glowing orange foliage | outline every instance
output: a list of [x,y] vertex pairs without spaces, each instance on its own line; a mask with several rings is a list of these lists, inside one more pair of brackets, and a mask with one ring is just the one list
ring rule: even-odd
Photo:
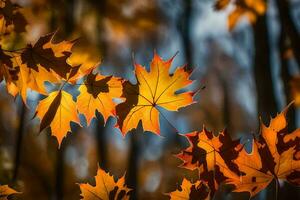
[[36,109],[36,113],[37,117],[41,120],[40,131],[48,127],[51,127],[52,134],[57,138],[59,146],[67,133],[71,131],[70,124],[71,121],[76,122],[80,124],[77,112],[76,104],[73,100],[71,95],[64,91],[56,91],[51,93],[44,99],[40,101]]
[[107,173],[103,170],[99,168],[98,169],[97,174],[95,177],[96,186],[93,186],[87,183],[88,184],[79,184],[79,185],[81,192],[82,199],[87,200],[101,199],[106,200],[110,199],[115,200],[119,199],[128,200],[129,198],[129,193],[131,189],[127,188],[125,185],[125,181],[124,176],[116,181],[115,181],[114,177]]
[[156,53],[150,65],[150,70],[148,71],[139,64],[135,64],[135,74],[138,82],[137,85],[133,85],[128,81],[125,82],[123,86],[123,96],[127,100],[116,107],[118,118],[118,124],[124,136],[129,131],[137,127],[140,120],[145,131],[152,131],[153,133],[160,134],[159,119],[159,113],[158,106],[170,111],[177,111],[179,108],[184,107],[193,103],[193,92],[186,92],[176,93],[177,91],[186,87],[193,82],[189,79],[189,73],[185,71],[184,67],[177,68],[173,74],[170,74],[170,69],[173,58],[166,61],[162,60]]
[[169,194],[170,198],[170,200],[191,200],[189,199],[208,200],[209,198],[209,189],[206,184],[201,181],[197,181],[196,183],[192,183],[186,179],[184,178],[181,185],[179,190],[174,191]]
[[286,118],[288,107],[285,110],[272,119],[268,127],[261,123],[261,130],[259,136],[251,141],[253,146],[250,153],[237,141],[232,141],[225,131],[216,136],[204,129],[202,132],[195,132],[187,135],[191,145],[185,150],[177,156],[185,162],[181,166],[192,170],[196,169],[199,171],[200,179],[207,182],[212,194],[218,189],[218,185],[222,183],[230,184],[234,186],[233,192],[249,192],[250,196],[253,196],[265,188],[274,180],[278,181],[283,180],[287,181],[295,185],[300,185],[300,161],[299,157],[300,147],[300,128],[291,133],[287,132],[287,123]]
[[8,200],[8,197],[14,194],[17,194],[20,193],[11,188],[7,185],[0,185],[0,200]]

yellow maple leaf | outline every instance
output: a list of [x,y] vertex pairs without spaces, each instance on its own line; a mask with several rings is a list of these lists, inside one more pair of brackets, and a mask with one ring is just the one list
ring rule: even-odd
[[193,82],[189,79],[190,73],[185,71],[184,67],[177,68],[173,74],[170,74],[170,69],[173,58],[166,61],[162,60],[157,54],[155,54],[150,66],[150,71],[147,70],[139,64],[135,64],[135,72],[138,83],[137,85],[132,85],[129,81],[123,83],[123,96],[126,97],[126,101],[117,105],[116,109],[118,117],[118,125],[124,135],[129,131],[137,127],[140,120],[145,131],[151,131],[157,134],[160,134],[159,121],[159,113],[158,106],[170,111],[177,111],[179,108],[184,107],[193,103],[193,92],[186,92],[176,93],[181,89],[186,87]]
[[72,99],[72,95],[64,91],[60,90],[61,91],[56,91],[51,93],[44,99],[40,101],[36,109],[36,116],[41,120],[40,129],[41,132],[44,129],[49,126],[53,135],[57,138],[59,147],[64,137],[68,134],[67,133],[71,131],[70,124],[71,121],[75,122],[79,124],[80,122],[77,111],[76,104]]
[[115,116],[116,112],[115,110],[116,104],[113,100],[115,98],[120,98],[122,94],[122,82],[120,79],[110,76],[108,77],[97,74],[89,74],[84,84],[79,87],[80,94],[77,99],[78,111],[86,117],[87,122],[88,126],[95,115],[96,110],[102,114],[105,123],[109,116]]
[[209,190],[208,186],[203,182],[201,181],[197,181],[196,183],[192,183],[188,180],[184,178],[180,187],[182,189],[174,191],[170,193],[169,192],[170,200],[191,200],[195,199],[200,200],[206,200],[210,199]]
[[98,168],[97,174],[95,177],[96,186],[93,186],[87,183],[88,184],[79,184],[79,185],[81,192],[82,199],[87,200],[101,199],[102,200],[115,200],[120,199],[125,200],[129,199],[129,195],[130,189],[125,186],[125,181],[124,176],[121,178],[116,182],[114,179],[115,178],[100,168]]
[[7,90],[11,95],[16,96],[19,90],[17,86],[15,85],[14,80],[17,79],[17,75],[19,72],[19,70],[14,68],[13,65],[12,56],[5,53],[0,46],[0,81],[2,81],[4,79],[6,83],[6,86]]
[[44,83],[47,81],[52,83],[56,83],[60,81],[57,75],[48,71],[40,66],[37,66],[37,71],[30,68],[25,64],[22,64],[20,57],[15,57],[13,60],[14,65],[14,69],[18,72],[15,76],[17,77],[13,80],[13,82],[16,86],[20,95],[26,104],[27,90],[30,89],[44,95],[47,95],[46,89]]

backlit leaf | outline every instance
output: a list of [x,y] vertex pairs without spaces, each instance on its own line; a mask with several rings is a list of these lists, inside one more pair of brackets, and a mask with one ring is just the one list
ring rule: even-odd
[[177,91],[191,84],[192,82],[189,78],[190,74],[185,71],[184,67],[177,68],[173,74],[170,74],[170,69],[173,58],[172,58],[167,61],[162,60],[156,53],[150,65],[150,71],[147,70],[139,64],[135,64],[135,72],[138,83],[137,85],[133,85],[128,81],[123,84],[123,95],[126,99],[126,101],[116,106],[116,109],[118,117],[118,124],[124,136],[129,131],[137,127],[140,120],[145,131],[152,131],[153,133],[160,134],[159,119],[159,113],[158,106],[170,111],[177,111],[179,108],[184,107],[193,103],[193,92],[184,92],[177,94]]
[[95,117],[95,112],[97,111],[101,113],[103,117],[105,122],[111,116],[115,116],[116,112],[115,110],[116,104],[113,99],[121,97],[122,93],[122,81],[119,79],[111,76],[107,77],[98,74],[94,74],[90,73],[87,77],[86,81],[79,87],[80,94],[77,99],[78,111],[83,114],[86,118],[88,125],[89,125],[93,117]]
[[169,196],[170,196],[170,200],[206,200],[210,199],[209,194],[209,189],[206,184],[201,181],[197,181],[196,183],[192,183],[186,179],[184,178],[180,187],[180,189],[170,193]]
[[16,194],[20,193],[11,188],[7,185],[0,185],[0,200],[8,200],[8,196],[15,194]]
[[125,181],[124,176],[116,181],[115,181],[114,177],[107,173],[103,170],[99,168],[98,169],[97,174],[95,177],[96,186],[93,186],[87,183],[88,184],[79,184],[82,199],[87,200],[101,199],[102,200],[117,200],[121,199],[123,200],[127,200],[129,199],[129,195],[130,189],[125,186]]
[[59,147],[64,137],[68,134],[67,133],[71,131],[70,123],[71,121],[75,122],[79,124],[80,122],[78,116],[76,105],[72,98],[72,95],[64,91],[56,91],[51,93],[44,99],[40,101],[36,109],[36,115],[41,121],[40,127],[40,131],[41,131],[50,126],[52,134],[57,138]]

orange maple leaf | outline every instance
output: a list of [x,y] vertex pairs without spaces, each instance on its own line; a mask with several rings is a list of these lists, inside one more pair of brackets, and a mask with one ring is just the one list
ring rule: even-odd
[[129,131],[137,127],[139,121],[142,121],[144,131],[152,131],[153,133],[160,134],[159,119],[159,113],[158,106],[170,111],[177,111],[179,108],[184,107],[193,103],[193,92],[187,92],[175,93],[179,90],[186,87],[193,82],[189,79],[190,74],[185,71],[184,67],[177,68],[175,72],[170,75],[170,69],[172,61],[174,57],[166,61],[162,60],[157,54],[155,54],[150,66],[150,71],[148,71],[139,64],[135,64],[135,72],[138,83],[136,86],[127,81],[123,85],[123,95],[126,99],[126,101],[116,106],[116,109],[118,117],[118,125],[124,135]]
[[13,81],[12,81],[17,88],[17,92],[14,94],[10,93],[14,96],[15,96],[19,93],[22,98],[24,103],[26,103],[27,94],[27,90],[30,89],[44,95],[47,95],[46,89],[44,83],[47,81],[52,83],[56,83],[60,82],[58,76],[53,73],[48,71],[42,67],[37,65],[38,71],[35,70],[28,67],[27,64],[23,64],[21,60],[20,56],[18,56],[13,58],[13,69],[15,73],[12,75],[14,76]]
[[218,188],[220,183],[224,182],[227,178],[232,176],[236,176],[234,172],[238,172],[238,168],[235,164],[230,162],[238,156],[238,152],[241,148],[239,140],[232,140],[229,134],[225,131],[221,132],[216,136],[211,132],[207,131],[205,128],[200,132],[196,131],[185,135],[188,139],[191,145],[176,156],[183,161],[182,167],[192,170],[196,169],[199,171],[200,179],[205,181],[209,185],[211,192],[212,196]]
[[274,180],[276,181],[277,185],[279,180],[285,180],[296,185],[300,185],[299,175],[300,177],[300,159],[296,156],[299,151],[300,128],[289,134],[286,129],[287,125],[286,117],[285,117],[288,107],[284,111],[271,120],[269,127],[261,124],[261,132],[258,139],[254,138],[252,151],[250,154],[244,149],[240,152],[238,156],[233,162],[237,164],[240,171],[240,175],[238,178],[234,178],[227,180],[227,184],[233,184],[236,188],[232,191],[239,192],[249,192],[251,197],[253,196],[265,188]]
[[19,90],[14,81],[18,79],[18,76],[19,70],[13,67],[12,56],[5,54],[0,45],[0,80],[1,82],[4,78],[5,79],[6,85],[7,90],[11,95],[16,96]]
[[11,188],[7,185],[0,185],[0,200],[8,200],[8,198],[9,196],[15,194],[17,194],[20,193],[15,190]]
[[174,192],[169,193],[170,199],[171,200],[197,200],[206,200],[210,199],[209,190],[208,186],[203,182],[202,181],[198,181],[194,183],[192,183],[188,180],[184,178],[180,187],[180,190],[172,191]]
[[80,95],[78,96],[77,101],[78,109],[79,113],[82,113],[86,118],[88,126],[94,116],[95,118],[95,112],[97,111],[101,113],[103,117],[105,123],[109,116],[115,116],[116,112],[115,110],[116,104],[113,100],[116,98],[120,98],[122,94],[122,81],[118,78],[110,76],[106,77],[99,74],[94,74],[90,73],[87,77],[85,82],[79,88]]
[[80,122],[77,111],[76,104],[72,99],[72,95],[64,91],[60,90],[61,91],[56,91],[51,93],[44,99],[40,101],[36,109],[36,115],[41,121],[40,127],[40,131],[41,131],[49,126],[51,127],[52,136],[53,134],[57,138],[59,146],[60,146],[63,139],[67,134],[67,133],[71,131],[70,124],[71,121],[75,122],[79,124]]
[[121,178],[116,182],[114,179],[115,178],[100,168],[98,168],[97,174],[95,177],[96,185],[94,186],[91,185],[87,183],[88,184],[79,184],[79,185],[81,192],[82,199],[87,200],[101,199],[104,200],[115,200],[119,199],[128,200],[129,198],[129,192],[132,190],[125,186],[125,180],[124,176]]

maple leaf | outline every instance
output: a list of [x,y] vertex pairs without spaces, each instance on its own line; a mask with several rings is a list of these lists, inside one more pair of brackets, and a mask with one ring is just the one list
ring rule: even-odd
[[[52,83],[56,83],[60,82],[60,81],[56,75],[48,71],[40,66],[38,66],[38,71],[36,71],[30,68],[28,68],[26,64],[22,64],[20,57],[14,57],[13,60],[13,69],[15,73],[14,74],[13,82],[22,98],[24,103],[26,103],[27,91],[29,89],[30,89],[44,95],[47,95],[46,89],[44,83],[47,81]],[[14,97],[17,93],[13,95]]]
[[236,163],[240,170],[240,174],[239,178],[232,178],[227,180],[227,183],[235,186],[234,192],[249,192],[251,197],[268,186],[274,179],[278,185],[278,180],[287,181],[296,185],[300,185],[299,174],[300,176],[300,159],[296,156],[299,151],[299,145],[300,131],[299,129],[289,134],[286,128],[287,124],[286,117],[287,108],[273,119],[272,119],[268,127],[261,123],[261,132],[258,139],[254,138],[253,143],[252,151],[250,154],[244,149],[240,152],[237,158],[232,162]]
[[238,152],[241,147],[239,140],[232,140],[230,136],[225,131],[221,132],[216,136],[212,133],[203,128],[201,132],[196,131],[185,135],[188,139],[191,145],[176,156],[183,161],[182,167],[192,170],[198,169],[200,175],[200,179],[205,181],[209,185],[211,192],[212,196],[218,188],[219,184],[225,181],[228,177],[236,176],[235,172],[239,172],[238,168],[235,164],[230,161],[234,159],[238,156]]
[[174,191],[169,194],[171,200],[206,200],[210,199],[209,193],[209,189],[206,184],[201,181],[197,181],[196,183],[192,183],[188,180],[184,178],[180,187],[180,190],[178,190]]
[[87,183],[88,184],[79,184],[81,192],[82,199],[87,200],[101,199],[102,200],[113,200],[122,199],[126,200],[129,199],[129,192],[132,190],[125,186],[125,180],[124,176],[116,181],[115,182],[114,177],[100,168],[98,168],[97,174],[95,177],[96,186],[93,186]]
[[78,111],[86,117],[87,122],[88,126],[95,115],[96,110],[102,114],[105,122],[111,116],[115,116],[116,112],[115,110],[116,104],[113,99],[121,97],[122,93],[122,81],[118,78],[110,76],[106,77],[98,74],[94,74],[90,73],[87,77],[83,85],[80,86],[79,89],[80,94],[77,99]]
[[[227,179],[226,182],[227,184],[231,184],[235,186],[234,192],[249,192],[251,197],[267,187],[275,179],[278,185],[278,180],[287,180],[291,183],[298,185],[300,184],[299,180],[300,160],[295,160],[294,155],[296,150],[294,148],[290,148],[286,151],[283,152],[280,156],[276,158],[276,162],[272,161],[270,164],[270,159],[264,151],[257,146],[259,146],[254,139],[253,144],[252,151],[253,152],[249,153],[244,149],[241,151],[238,157],[234,162],[238,165],[241,172],[239,177],[234,179]],[[298,181],[297,177],[293,176],[293,173],[298,173]]]
[[16,80],[17,79],[18,69],[14,69],[13,67],[13,63],[11,59],[12,57],[3,52],[3,51],[0,45],[0,80],[1,82],[4,78],[5,79],[7,90],[8,92],[14,96],[18,93],[18,89],[16,85],[14,84],[14,80]]
[[70,124],[71,121],[75,122],[79,124],[80,122],[77,112],[76,103],[72,100],[72,95],[64,91],[60,90],[60,91],[51,92],[46,98],[40,101],[36,109],[36,115],[41,121],[40,127],[40,131],[41,131],[50,126],[52,134],[57,138],[59,146],[60,146],[63,139],[67,134],[67,133],[71,131]]
[[15,194],[16,194],[20,193],[11,188],[7,185],[0,185],[0,200],[8,200],[8,196]]
[[27,22],[25,18],[21,12],[20,13],[20,8],[21,8],[18,4],[14,4],[9,0],[5,0],[0,2],[0,19],[4,20],[3,22],[6,28],[11,25],[15,26],[14,27],[14,31],[18,33],[24,32],[26,31],[25,28],[27,24]]
[[251,197],[252,196],[256,194],[263,189],[271,182],[273,178],[272,173],[268,170],[263,170],[263,161],[261,157],[260,156],[258,148],[255,142],[253,142],[252,152],[250,153],[249,153],[244,149],[240,152],[238,157],[236,158],[234,162],[239,166],[239,169],[241,172],[239,177],[227,179],[226,182],[227,184],[231,184],[235,186],[234,192],[249,192]]
[[158,106],[170,111],[177,111],[179,108],[184,107],[193,103],[193,93],[189,92],[175,93],[180,89],[184,88],[193,82],[189,79],[189,73],[185,71],[184,67],[177,68],[171,76],[169,71],[174,57],[166,61],[162,60],[157,54],[155,54],[150,66],[150,71],[147,70],[139,64],[135,64],[135,72],[138,84],[133,86],[129,81],[124,82],[123,87],[123,95],[126,99],[126,101],[117,105],[116,109],[118,117],[118,125],[123,135],[124,135],[129,131],[137,127],[139,121],[142,121],[144,131],[152,131],[153,133],[160,134],[159,121],[159,113]]
[[54,72],[61,77],[67,78],[67,74],[71,71],[72,67],[71,65],[67,63],[67,59],[71,56],[71,49],[75,41],[63,41],[59,43],[54,44],[52,41],[55,34],[55,32],[46,35],[40,38],[34,45],[28,44],[24,51],[21,54],[21,58],[22,64],[25,64],[29,68],[39,72],[39,68],[43,68],[49,72]]

